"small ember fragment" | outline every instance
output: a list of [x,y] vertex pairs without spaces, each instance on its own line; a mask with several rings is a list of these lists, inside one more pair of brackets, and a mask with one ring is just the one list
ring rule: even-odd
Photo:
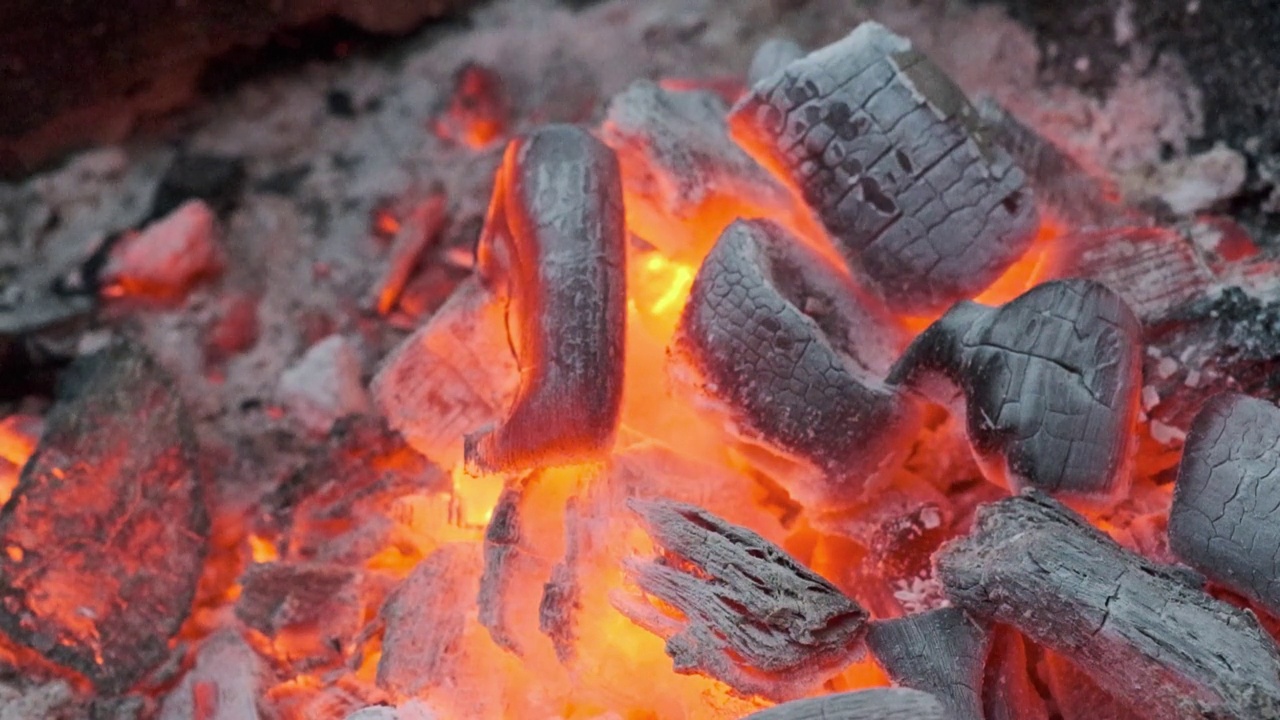
[[730,113],[732,135],[755,157],[792,183],[834,236],[847,261],[874,286],[896,311],[924,313],[979,293],[1027,250],[1037,229],[1037,211],[1025,178],[1004,149],[991,142],[974,109],[952,80],[906,40],[874,22],[866,22],[844,39],[795,61],[757,85]]
[[482,277],[507,303],[508,331],[521,372],[519,390],[504,422],[495,429],[486,429],[467,436],[465,455],[469,467],[492,471],[522,469],[590,460],[613,443],[622,398],[625,314],[625,233],[619,165],[612,151],[581,128],[549,125],[507,146],[477,254]]
[[619,599],[619,609],[636,623],[664,637],[677,673],[704,673],[725,682],[742,694],[755,694],[779,701],[793,698],[821,682],[860,655],[868,614],[824,579],[803,566],[774,545],[748,529],[732,525],[692,505],[663,501],[632,501],[629,506],[640,515],[663,555],[650,562],[628,562],[628,571],[644,594],[680,613],[678,618],[643,600]]
[[99,278],[104,293],[108,295],[128,295],[164,300],[178,299],[197,281],[216,274],[222,268],[222,254],[215,238],[215,219],[213,213],[202,201],[192,200],[140,232],[124,236],[113,247]]
[[1213,717],[1245,719],[1280,716],[1280,651],[1252,614],[1211,597],[1179,576],[1120,546],[1076,514],[1036,490],[980,508],[971,535],[946,545],[934,559],[951,601],[977,616],[1014,626],[1032,640],[1067,657],[1103,688],[1140,715],[1174,720]]
[[169,654],[168,641],[188,614],[200,573],[209,524],[195,461],[195,441],[188,417],[167,376],[138,346],[120,341],[72,366],[62,398],[48,416],[45,432],[13,495],[0,516],[0,627],[13,639],[87,676],[103,693],[120,693]]
[[403,223],[397,223],[387,267],[376,283],[373,302],[379,314],[386,315],[391,312],[426,250],[436,240],[446,221],[446,196],[441,193],[436,193],[416,206]]
[[702,393],[724,409],[736,431],[746,439],[774,448],[816,468],[820,476],[803,487],[788,488],[799,500],[838,505],[856,502],[870,475],[910,449],[905,436],[915,429],[914,405],[886,389],[873,378],[887,367],[900,331],[889,321],[862,308],[850,283],[778,225],[765,220],[739,221],[726,228],[695,278],[672,349],[674,358],[692,368]]
[[1280,616],[1280,580],[1275,570],[1280,553],[1280,538],[1276,513],[1280,503],[1280,410],[1273,403],[1244,395],[1226,393],[1213,397],[1195,418],[1187,438],[1175,488],[1168,529],[1170,548],[1183,560],[1212,579],[1264,606],[1271,614]]
[[1141,330],[1138,320],[1117,295],[1097,282],[1065,279],[1040,285],[997,309],[966,301],[956,305],[915,340],[890,374],[889,381],[933,393],[929,377],[938,373],[960,389],[965,399],[968,433],[975,454],[989,479],[1017,489],[1030,486],[1049,492],[1091,497],[1119,495],[1128,484],[1140,384]]
[[743,720],[953,720],[937,699],[925,692],[904,688],[876,688],[793,701],[751,714]]
[[433,122],[434,132],[443,139],[462,144],[474,150],[481,150],[500,138],[506,131],[510,113],[509,103],[501,77],[494,71],[477,63],[467,63],[458,69],[454,76],[454,88],[449,105]]
[[943,704],[952,720],[984,720],[981,696],[983,673],[992,638],[989,626],[972,618],[964,610],[948,607],[902,618],[871,623],[867,636],[867,646],[896,685],[929,692]]

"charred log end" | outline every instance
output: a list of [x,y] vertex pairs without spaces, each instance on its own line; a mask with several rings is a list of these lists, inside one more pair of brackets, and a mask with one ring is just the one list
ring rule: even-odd
[[1275,510],[1280,504],[1280,484],[1276,475],[1280,462],[1280,409],[1269,401],[1229,392],[1213,397],[1195,418],[1189,431],[1177,477],[1168,528],[1170,548],[1183,560],[1212,579],[1260,604],[1273,615],[1280,615],[1280,583],[1274,570],[1280,554],[1280,536],[1275,529]]
[[866,628],[867,612],[826,581],[750,530],[730,524],[694,506],[666,501],[630,501],[629,506],[638,513],[663,554],[655,561],[631,564],[629,569],[640,590],[659,607],[641,601],[635,606],[623,605],[619,608],[636,622],[664,635],[678,672],[698,672],[722,680],[739,692],[782,700],[810,689],[856,657]]
[[568,126],[549,126],[509,145],[479,252],[483,271],[494,285],[506,287],[508,328],[523,373],[516,399],[503,424],[467,437],[467,465],[481,471],[512,471],[592,460],[611,444],[617,422],[622,390],[625,308],[625,233],[619,167],[614,153],[584,130]]
[[983,673],[992,639],[990,628],[986,623],[975,620],[960,608],[944,608],[902,618],[872,623],[867,635],[868,647],[895,684],[927,692],[939,700],[955,720],[984,720],[981,694]]

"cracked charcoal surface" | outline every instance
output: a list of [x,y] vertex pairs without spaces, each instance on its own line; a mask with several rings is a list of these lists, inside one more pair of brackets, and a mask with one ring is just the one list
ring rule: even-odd
[[195,441],[190,419],[168,377],[140,347],[121,341],[72,365],[65,374],[61,400],[52,410],[36,453],[24,469],[15,493],[0,513],[0,613],[0,626],[10,638],[88,677],[103,694],[122,692],[170,654],[169,640],[187,616],[201,571],[209,525],[195,459]]
[[914,406],[884,389],[867,368],[883,371],[894,351],[892,325],[862,309],[845,280],[786,231],[766,220],[739,221],[727,228],[705,260],[694,281],[674,344],[676,356],[698,370],[703,391],[724,406],[740,434],[811,463],[826,477],[814,486],[788,488],[803,498],[839,504],[855,502],[866,479],[896,448],[913,425]]
[[982,618],[1012,625],[1032,640],[1065,656],[1120,701],[1149,718],[1260,718],[1280,715],[1280,651],[1253,614],[1217,600],[1173,573],[1123,548],[1068,509],[1035,490],[979,509],[972,534],[946,545],[934,559],[952,603]]
[[1018,488],[1032,486],[1047,492],[1101,497],[1121,492],[1128,482],[1140,382],[1141,328],[1132,312],[1112,290],[1087,279],[1046,282],[996,309],[963,301],[917,337],[890,374],[890,381],[921,388],[930,374],[939,373],[960,389],[965,399],[967,433],[987,476]]
[[1024,175],[1004,149],[991,142],[973,107],[948,77],[908,42],[876,23],[867,22],[844,39],[792,63],[760,83],[732,110],[730,122],[735,138],[766,164],[781,171],[800,191],[838,243],[848,262],[874,286],[894,309],[905,312],[937,311],[986,287],[1028,248],[1038,224],[1035,204]]
[[928,692],[941,702],[953,720],[984,720],[981,695],[984,669],[992,637],[988,624],[975,620],[960,608],[948,607],[891,620],[872,623],[867,633],[867,644],[879,663],[896,685]]
[[743,720],[950,720],[951,718],[937,699],[924,692],[903,688],[876,688],[866,690],[834,694],[790,702],[751,714]]
[[643,592],[678,610],[683,620],[673,620],[643,600],[621,608],[634,621],[664,635],[677,673],[699,672],[724,681],[740,693],[761,695],[778,701],[794,698],[834,674],[860,652],[868,613],[827,581],[801,565],[776,546],[746,528],[733,525],[697,507],[669,501],[631,501],[630,506],[641,516],[649,532],[664,554],[654,561],[629,563],[629,573]]
[[1270,613],[1280,615],[1280,446],[1280,409],[1268,401],[1231,393],[1214,396],[1191,424],[1177,478],[1169,523],[1170,547],[1179,557],[1210,578],[1263,605]]
[[482,273],[509,298],[507,321],[522,372],[515,403],[501,426],[466,437],[467,464],[486,470],[511,470],[585,460],[612,444],[621,403],[625,314],[625,261],[622,193],[618,162],[612,151],[581,128],[552,124],[508,145],[478,255]]

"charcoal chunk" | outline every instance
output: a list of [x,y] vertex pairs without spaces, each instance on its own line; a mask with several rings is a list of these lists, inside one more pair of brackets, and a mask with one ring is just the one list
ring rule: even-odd
[[1126,550],[1067,508],[1034,489],[979,509],[971,535],[946,545],[934,559],[951,602],[979,617],[1012,625],[1033,641],[1067,657],[1103,689],[1141,716],[1165,718],[1259,718],[1280,716],[1280,651],[1252,614],[1214,598],[1143,557]]
[[1276,572],[1280,554],[1280,409],[1270,402],[1240,394],[1224,393],[1211,398],[1191,424],[1177,477],[1168,530],[1170,547],[1180,558],[1210,578],[1255,601],[1274,615],[1280,615],[1280,573]]
[[947,720],[951,718],[937,699],[925,692],[903,688],[876,688],[793,701],[751,714],[743,720]]
[[895,352],[896,326],[860,305],[847,280],[778,225],[764,220],[737,221],[726,229],[696,275],[672,348],[675,359],[693,371],[691,379],[711,402],[722,409],[741,438],[768,447],[817,469],[819,478],[788,488],[800,501],[838,505],[856,502],[870,475],[909,448],[908,436],[915,430],[915,405],[890,392],[875,378]]
[[997,309],[966,301],[956,305],[915,340],[889,375],[890,383],[902,383],[939,397],[934,378],[940,376],[959,389],[964,399],[967,430],[974,452],[988,478],[1017,489],[1028,486],[1065,495],[1097,497],[1118,495],[1127,487],[1140,385],[1141,327],[1132,312],[1116,294],[1101,284],[1085,280],[1064,280],[1042,284]]
[[235,608],[236,616],[248,626],[271,638],[287,638],[289,647],[288,659],[297,671],[304,671],[336,662],[352,649],[366,610],[362,573],[358,569],[318,562],[273,562],[251,564],[240,578],[242,591]]
[[138,345],[121,341],[77,362],[51,414],[36,452],[25,467],[13,495],[0,516],[0,627],[13,639],[52,660],[86,675],[102,693],[119,694],[169,654],[169,641],[187,617],[201,571],[208,535],[208,521],[196,459],[196,446],[189,417],[167,376]]
[[548,126],[509,144],[498,177],[478,255],[481,274],[508,302],[507,323],[522,374],[515,401],[502,424],[467,436],[465,454],[469,467],[505,471],[590,460],[613,444],[622,393],[625,308],[625,234],[620,173],[614,152],[583,130],[569,126]]
[[990,141],[976,111],[953,81],[905,39],[869,21],[839,41],[799,59],[759,83],[731,110],[730,126],[735,138],[754,156],[796,187],[835,239],[848,262],[900,312],[924,312],[941,309],[988,286],[1029,247],[1038,226],[1037,210],[1025,177],[1004,149]]
[[949,607],[902,618],[872,623],[866,637],[868,647],[895,684],[930,693],[944,706],[952,720],[984,720],[981,696],[983,673],[991,643],[991,633],[988,624],[976,620],[959,608]]
[[667,501],[633,501],[629,505],[638,513],[663,554],[653,561],[628,563],[629,572],[643,593],[680,612],[679,620],[643,600],[621,603],[620,610],[635,622],[665,637],[677,673],[704,673],[729,684],[738,692],[782,700],[799,697],[859,655],[868,614],[838,589],[753,532],[731,524],[695,506]]

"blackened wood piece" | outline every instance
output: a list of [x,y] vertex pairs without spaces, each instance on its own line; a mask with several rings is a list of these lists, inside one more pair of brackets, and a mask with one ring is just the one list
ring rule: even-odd
[[876,23],[866,22],[847,37],[794,62],[758,84],[731,112],[730,125],[735,138],[751,153],[796,186],[836,240],[849,263],[863,274],[897,311],[936,311],[985,288],[1028,248],[1038,225],[1035,203],[1024,176],[1004,149],[989,140],[975,110],[952,80],[904,39]]
[[737,220],[724,231],[696,276],[673,345],[675,357],[696,369],[703,392],[726,410],[737,431],[744,437],[792,455],[818,468],[826,476],[819,489],[791,489],[805,501],[845,504],[856,501],[863,483],[914,427],[914,405],[885,389],[866,368],[894,352],[883,341],[893,333],[891,326],[860,307],[848,282],[822,259],[779,226],[766,220]]
[[1116,294],[1099,283],[1086,280],[1063,280],[1042,284],[1000,307],[992,308],[966,301],[955,306],[914,341],[891,372],[888,381],[929,390],[928,377],[939,373],[959,388],[965,399],[968,436],[987,476],[1016,488],[1031,486],[1048,492],[1082,496],[1106,496],[1121,493],[1127,483],[1140,385],[1141,327],[1132,312]]
[[697,507],[683,503],[633,500],[628,505],[641,516],[662,555],[652,562],[631,562],[627,568],[642,592],[678,610],[682,618],[674,619],[642,600],[621,609],[636,622],[664,635],[677,673],[702,673],[725,682],[739,692],[780,700],[790,699],[824,680],[859,654],[868,614],[836,588],[753,531],[729,523]]
[[925,692],[904,688],[876,688],[793,701],[748,715],[744,720],[952,720],[937,699]]
[[1181,559],[1210,578],[1262,605],[1273,615],[1280,615],[1280,409],[1267,400],[1226,392],[1211,398],[1194,420],[1189,431],[1177,477],[1168,528],[1170,547]]
[[941,702],[952,720],[984,720],[981,696],[983,673],[991,643],[990,627],[959,608],[948,607],[896,619],[870,623],[866,638],[867,646],[896,685],[928,692]]
[[188,614],[202,567],[209,523],[196,463],[196,447],[190,420],[168,377],[138,345],[121,341],[69,367],[59,401],[51,412],[37,451],[25,467],[14,493],[0,515],[0,628],[14,640],[88,677],[102,693],[120,693],[170,653],[168,642]]
[[622,391],[625,308],[625,235],[620,174],[616,157],[610,149],[580,128],[552,124],[508,145],[499,174],[478,253],[481,274],[508,300],[507,322],[522,375],[514,404],[501,426],[467,436],[465,454],[469,465],[484,470],[515,470],[587,460],[610,446],[615,433]]
[[1124,549],[1072,511],[1035,490],[980,508],[971,535],[946,545],[934,559],[950,600],[977,616],[1012,625],[1030,639],[1065,656],[1120,701],[1145,716],[1164,718],[1256,718],[1280,716],[1280,653],[1253,614],[1217,600],[1145,558]]

